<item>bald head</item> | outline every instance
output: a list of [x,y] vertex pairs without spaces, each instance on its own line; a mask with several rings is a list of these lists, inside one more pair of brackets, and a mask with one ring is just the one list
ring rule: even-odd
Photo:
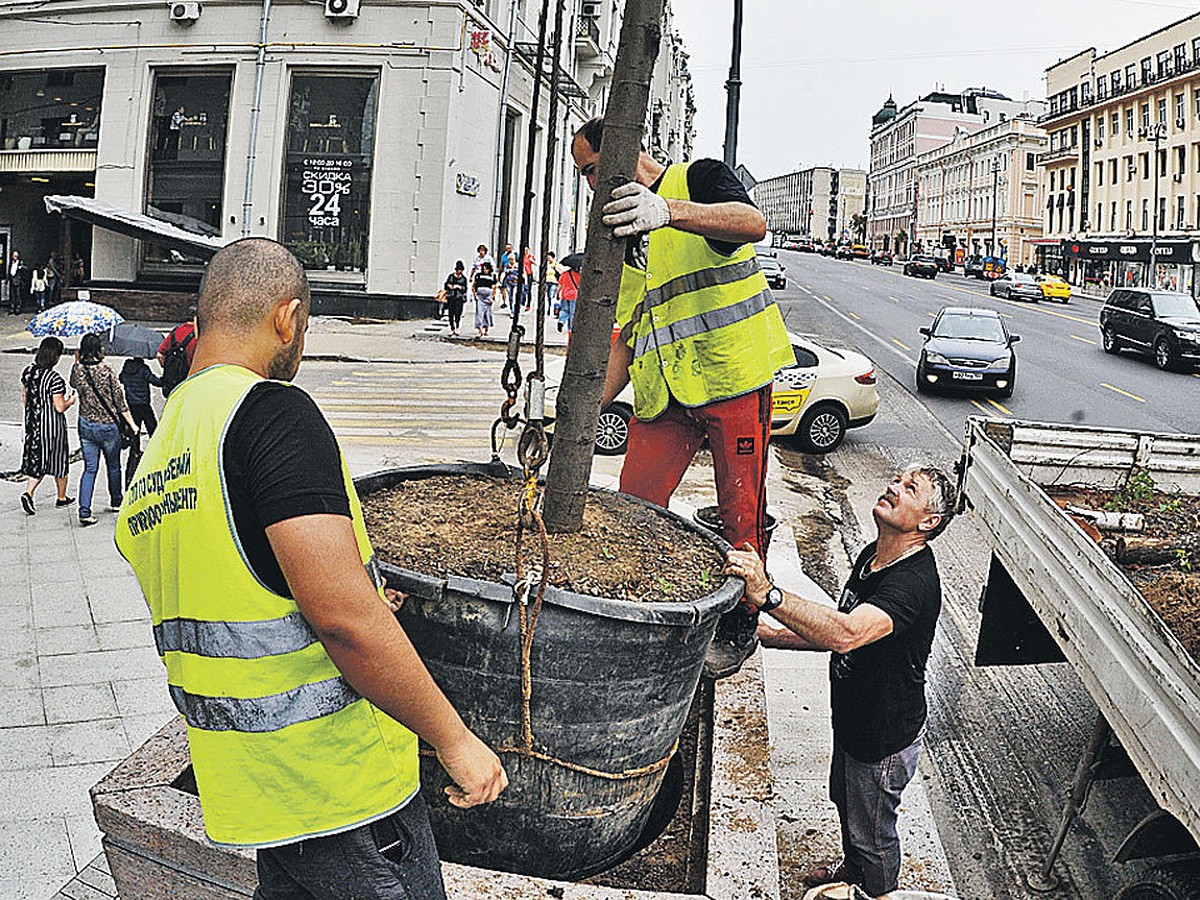
[[244,332],[256,328],[272,313],[280,302],[299,299],[306,314],[310,301],[310,290],[302,265],[283,245],[265,238],[246,238],[227,245],[211,259],[201,283],[197,305],[197,329],[202,334],[211,331]]

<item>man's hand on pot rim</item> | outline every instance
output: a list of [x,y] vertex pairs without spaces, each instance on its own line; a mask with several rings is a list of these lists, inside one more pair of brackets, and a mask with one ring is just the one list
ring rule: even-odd
[[772,584],[761,558],[750,543],[746,541],[740,549],[732,549],[727,553],[726,562],[723,572],[728,575],[743,578],[746,584],[745,594],[748,599],[757,606],[763,603]]

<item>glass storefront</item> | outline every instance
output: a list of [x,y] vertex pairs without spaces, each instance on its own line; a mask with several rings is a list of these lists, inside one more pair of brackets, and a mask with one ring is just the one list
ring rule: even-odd
[[[150,146],[144,213],[199,234],[217,235],[221,234],[226,150],[232,73],[226,71],[197,73],[159,71],[155,77],[150,126]],[[163,266],[177,268],[181,265],[203,265],[204,260],[147,242],[143,262],[145,270]]]
[[369,212],[378,79],[375,75],[347,76],[296,73],[291,81],[281,241],[300,259],[306,269],[347,273],[358,281],[366,266],[369,232]]
[[54,69],[19,72],[0,72],[0,150],[73,149],[96,149],[98,140],[104,73],[102,68]]

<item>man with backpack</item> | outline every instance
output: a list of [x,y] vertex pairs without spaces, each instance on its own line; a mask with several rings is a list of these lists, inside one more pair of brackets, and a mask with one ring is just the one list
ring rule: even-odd
[[190,310],[192,316],[190,320],[173,328],[157,349],[157,359],[163,371],[160,384],[164,398],[168,397],[171,391],[188,376],[195,350],[196,342],[195,307]]

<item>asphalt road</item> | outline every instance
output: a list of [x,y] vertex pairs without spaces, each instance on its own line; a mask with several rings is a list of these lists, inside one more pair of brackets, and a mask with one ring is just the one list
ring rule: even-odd
[[796,331],[812,330],[813,324],[829,332],[838,321],[841,339],[854,343],[900,383],[915,391],[915,370],[922,340],[918,328],[929,324],[941,306],[954,305],[996,309],[1005,319],[1010,332],[1023,338],[1016,348],[1019,369],[1013,398],[1003,399],[965,392],[922,396],[922,401],[953,436],[961,435],[964,416],[971,414],[1170,432],[1200,432],[1193,401],[1200,389],[1200,372],[1173,373],[1158,371],[1147,358],[1128,353],[1108,355],[1101,349],[1098,322],[1100,303],[1087,298],[1074,298],[1067,304],[1044,300],[1034,304],[989,296],[987,283],[943,272],[934,281],[903,276],[901,266],[877,267],[863,261],[841,261],[813,254],[778,251],[789,277],[789,289],[776,294],[790,328]]

